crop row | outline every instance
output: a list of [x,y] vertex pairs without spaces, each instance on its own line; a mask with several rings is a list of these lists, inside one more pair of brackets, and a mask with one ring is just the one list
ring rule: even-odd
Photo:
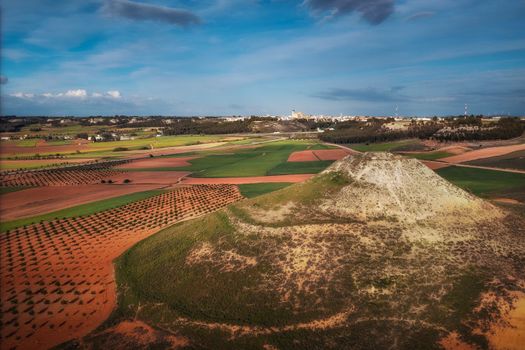
[[0,186],[5,187],[32,186],[58,186],[99,183],[101,180],[120,174],[122,171],[111,169],[106,169],[104,170],[49,170],[37,172],[31,172],[5,175],[0,178]]
[[0,237],[0,276],[2,281],[0,341],[8,348],[15,346],[44,348],[83,334],[94,327],[108,316],[114,306],[115,284],[113,278],[112,261],[132,245],[164,227],[179,221],[211,212],[242,198],[237,187],[232,185],[196,185],[187,187],[180,187],[168,192],[120,207],[87,216],[61,219],[29,225],[5,232]]

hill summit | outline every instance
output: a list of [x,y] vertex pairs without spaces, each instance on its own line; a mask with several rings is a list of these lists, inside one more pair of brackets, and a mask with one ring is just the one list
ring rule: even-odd
[[125,254],[118,263],[118,278],[122,293],[119,314],[123,319],[139,319],[160,329],[176,330],[198,348],[226,348],[303,349],[307,348],[398,349],[439,348],[450,337],[469,346],[487,347],[489,326],[501,319],[503,305],[509,308],[516,293],[525,292],[525,225],[523,221],[448,183],[416,160],[383,153],[368,153],[344,158],[309,180],[266,195],[239,202],[219,212],[166,229],[138,244]]
[[372,220],[380,218],[390,218],[401,221],[412,222],[427,219],[433,219],[442,220],[444,216],[460,217],[463,222],[467,219],[486,219],[490,217],[501,217],[501,212],[494,206],[472,195],[448,182],[417,160],[388,153],[365,153],[346,157],[330,166],[324,173],[340,173],[348,180],[349,184],[333,195],[321,205],[321,209],[335,214],[342,217],[354,217],[360,220]]

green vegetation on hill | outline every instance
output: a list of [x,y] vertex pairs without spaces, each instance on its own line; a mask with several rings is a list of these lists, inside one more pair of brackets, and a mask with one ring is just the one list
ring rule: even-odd
[[28,225],[42,221],[48,221],[57,218],[63,218],[85,216],[93,214],[102,211],[115,208],[121,206],[159,194],[163,193],[163,190],[152,190],[148,191],[139,192],[102,200],[84,204],[61,210],[36,216],[9,221],[0,223],[0,232],[4,232],[21,226]]
[[520,191],[525,191],[525,174],[516,173],[483,169],[461,167],[457,166],[452,166],[436,170],[438,174],[454,184],[479,196],[486,197],[497,196],[499,193],[511,190]]
[[[308,168],[304,165],[289,165],[287,159],[291,153],[308,149],[321,149],[330,147],[315,142],[286,140],[274,142],[254,148],[237,150],[235,153],[211,154],[201,158],[190,160],[191,166],[182,167],[177,169],[182,170],[191,171],[193,177],[236,177],[259,176],[281,174],[305,173]],[[309,165],[310,169],[320,171],[329,164],[322,162],[312,162],[315,164]]]
[[254,197],[271,192],[284,188],[290,185],[290,183],[257,183],[253,184],[242,184],[238,186],[240,190],[242,195],[247,198],[251,198]]

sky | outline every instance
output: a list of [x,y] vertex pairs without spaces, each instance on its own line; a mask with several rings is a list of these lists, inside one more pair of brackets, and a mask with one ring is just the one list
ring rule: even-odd
[[289,115],[293,109],[310,114],[340,115],[462,115],[467,103],[469,113],[525,115],[525,0],[223,0],[3,0],[1,4],[2,28],[0,79],[1,113],[5,115],[181,115]]

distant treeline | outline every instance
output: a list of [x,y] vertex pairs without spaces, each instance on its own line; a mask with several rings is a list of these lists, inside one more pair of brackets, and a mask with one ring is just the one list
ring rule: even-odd
[[349,143],[384,142],[409,138],[432,139],[440,141],[460,141],[477,140],[508,139],[520,136],[525,130],[525,122],[517,118],[502,118],[496,121],[483,125],[481,116],[459,116],[459,117],[442,120],[435,118],[430,121],[412,121],[408,128],[399,130],[394,130],[390,129],[383,124],[389,123],[388,119],[373,119],[365,123],[361,122],[353,121],[338,123],[333,131],[326,131],[318,137],[325,142],[342,144]]
[[164,135],[174,135],[197,134],[222,134],[243,133],[250,132],[250,120],[243,120],[227,122],[225,121],[197,120],[190,118],[178,120],[168,126],[164,130]]

